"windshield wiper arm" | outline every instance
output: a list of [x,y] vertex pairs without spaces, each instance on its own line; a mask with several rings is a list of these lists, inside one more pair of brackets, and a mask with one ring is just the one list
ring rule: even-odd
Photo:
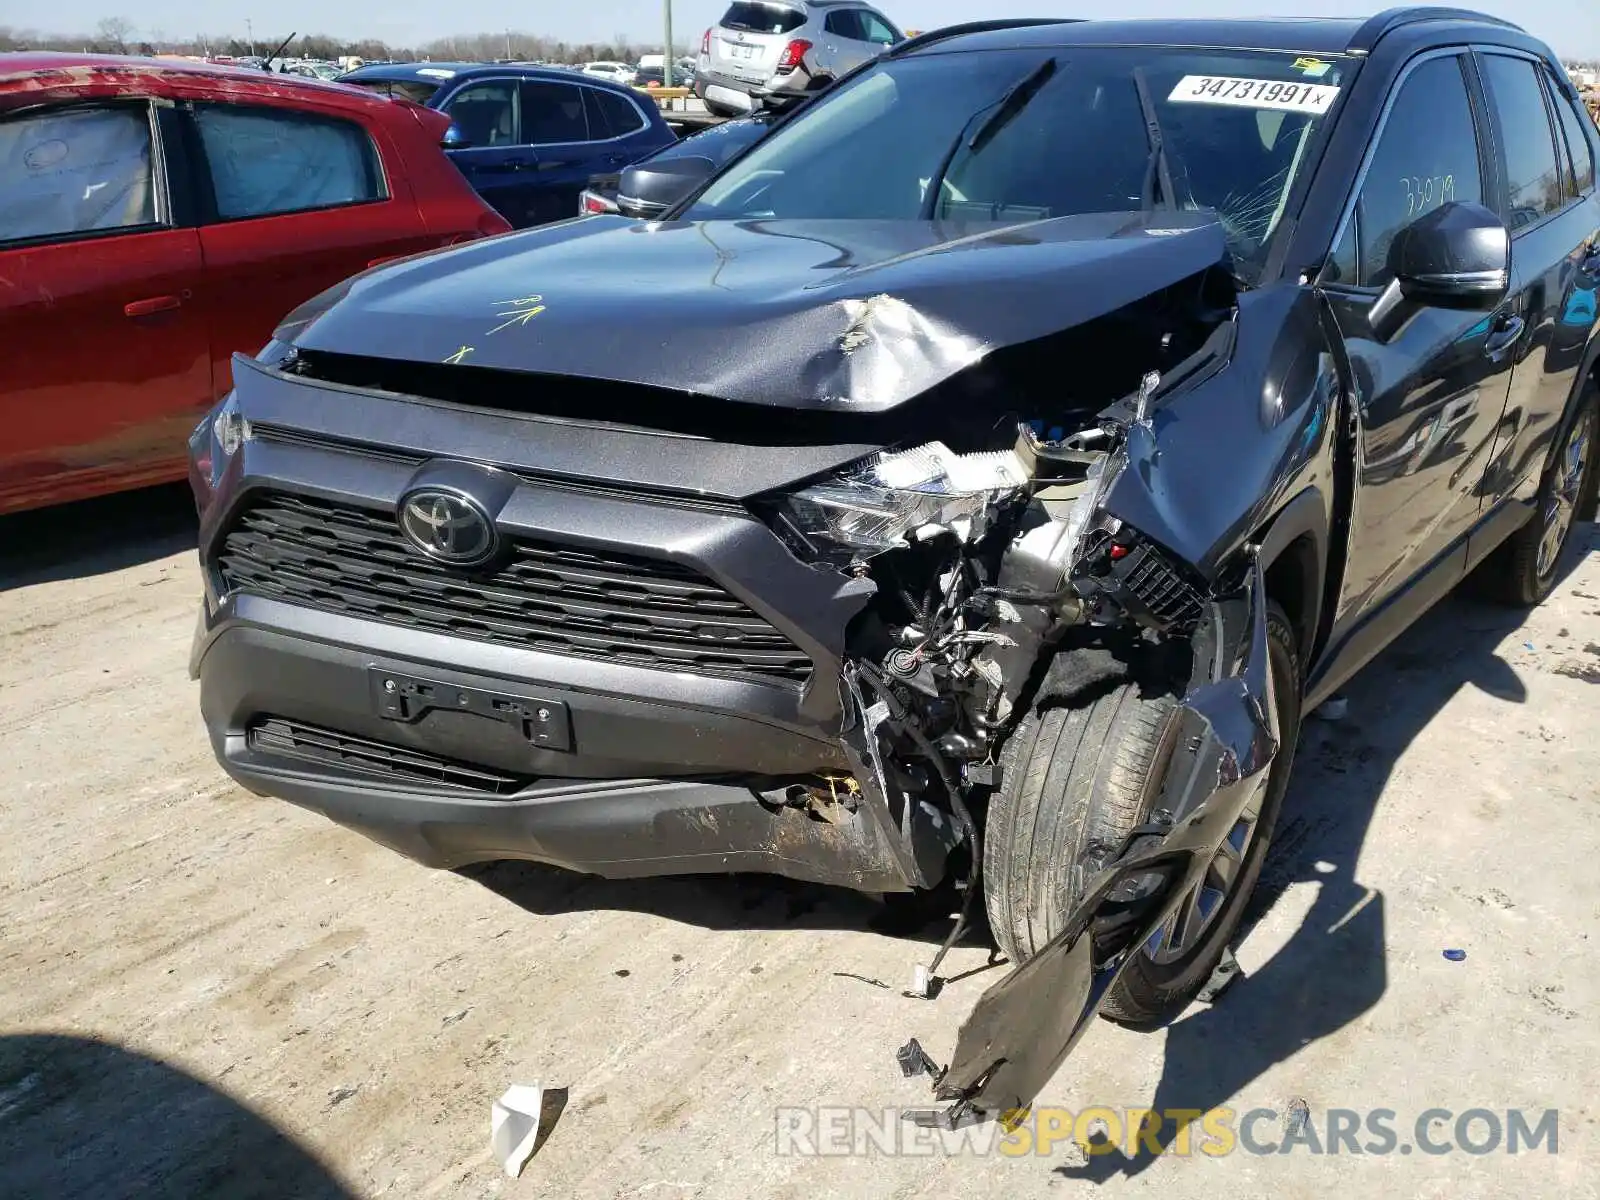
[[1169,208],[1177,208],[1177,201],[1163,134],[1144,68],[1134,68],[1133,75],[1146,128],[1149,153],[1142,189],[1141,200],[1146,211],[1154,210],[1155,206],[1157,185]]
[[970,153],[977,153],[1008,123],[1023,110],[1055,72],[1057,63],[1054,57],[1046,60],[1007,91],[991,114],[973,133],[965,146]]
[[923,220],[932,220],[936,212],[942,186],[951,166],[964,145],[969,154],[980,150],[1013,118],[1027,105],[1042,86],[1055,72],[1056,60],[1050,57],[1012,85],[994,106],[990,114],[967,140],[966,131],[987,109],[979,109],[965,124],[939,162],[929,182],[919,216]]

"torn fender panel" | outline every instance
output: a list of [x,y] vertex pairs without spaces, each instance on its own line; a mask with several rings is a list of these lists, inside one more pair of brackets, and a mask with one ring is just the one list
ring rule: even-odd
[[1105,508],[1195,568],[1207,581],[1288,500],[1309,486],[1317,488],[1331,505],[1333,452],[1341,390],[1336,363],[1329,349],[1315,294],[1309,289],[1267,289],[1241,295],[1236,339],[1228,366],[1191,388],[1181,388],[1156,401],[1148,421],[1130,427],[1125,448],[1126,466],[1107,493]]
[[[963,1024],[950,1066],[936,1082],[936,1096],[958,1104],[949,1117],[959,1120],[969,1108],[989,1117],[1029,1107],[1080,1039],[1126,963],[1145,946],[1206,867],[1241,814],[1261,804],[1280,742],[1268,657],[1263,576],[1258,564],[1251,572],[1246,633],[1240,651],[1217,649],[1213,679],[1192,689],[1176,713],[1181,723],[1155,812],[1171,814],[1171,824],[1141,826],[1122,855],[1097,877],[1059,935],[1024,965],[986,992]],[[1226,636],[1221,606],[1213,606],[1212,621],[1221,638]],[[1129,889],[1136,886],[1149,893],[1131,902]]]
[[376,269],[293,313],[280,334],[306,350],[438,364],[473,348],[461,364],[481,369],[608,380],[679,392],[789,409],[882,412],[928,390],[995,351],[1078,326],[1229,261],[1224,232],[1212,213],[1090,214],[1019,224],[900,221],[729,221],[657,224],[602,217],[550,226]]

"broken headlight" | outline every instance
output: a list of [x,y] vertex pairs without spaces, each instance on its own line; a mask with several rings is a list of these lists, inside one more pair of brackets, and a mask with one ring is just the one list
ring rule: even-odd
[[[253,437],[251,426],[240,410],[234,392],[229,392],[224,399],[200,421],[189,437],[189,454],[191,465],[191,481],[197,488],[197,499],[204,503],[209,501],[210,492],[214,490],[231,460],[245,442]],[[204,496],[198,493],[203,486]]]
[[269,340],[255,357],[255,361],[270,367],[276,368],[297,354],[297,348],[291,343],[274,338]]
[[1024,464],[1012,450],[957,455],[940,442],[932,442],[912,449],[878,454],[850,466],[837,475],[781,498],[777,516],[784,532],[801,541],[812,556],[836,563],[858,562],[905,544],[916,532],[932,527],[952,530],[965,539],[981,534],[989,506],[1014,495],[1030,481]]

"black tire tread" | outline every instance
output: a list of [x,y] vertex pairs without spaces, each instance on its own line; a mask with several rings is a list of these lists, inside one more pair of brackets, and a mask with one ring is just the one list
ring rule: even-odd
[[1017,964],[1037,953],[1059,927],[1085,882],[1084,852],[1110,854],[1141,817],[1151,763],[1175,703],[1170,695],[1142,698],[1137,687],[1126,684],[1082,706],[1046,708],[1025,718],[1001,754],[1001,785],[989,805],[984,857],[985,895],[991,927],[1002,950]]

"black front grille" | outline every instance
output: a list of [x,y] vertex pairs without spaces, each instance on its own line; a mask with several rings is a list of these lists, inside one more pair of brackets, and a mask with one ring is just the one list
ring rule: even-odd
[[344,773],[351,773],[395,783],[426,783],[430,788],[497,795],[512,795],[532,781],[416,751],[360,738],[277,717],[266,717],[248,730],[248,743],[251,751],[340,769]]
[[512,646],[700,674],[727,675],[799,683],[810,674],[811,662],[793,642],[730,593],[691,569],[667,561],[522,539],[513,542],[509,561],[488,573],[453,570],[424,558],[404,539],[392,514],[284,494],[268,494],[238,515],[223,542],[216,561],[225,588],[402,626]]

